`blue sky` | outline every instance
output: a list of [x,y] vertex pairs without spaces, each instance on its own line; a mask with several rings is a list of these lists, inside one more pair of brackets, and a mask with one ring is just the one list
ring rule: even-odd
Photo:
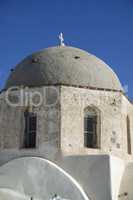
[[58,34],[63,31],[66,44],[84,49],[102,59],[111,66],[118,75],[123,85],[128,85],[128,91],[127,95],[133,100],[133,21],[133,0],[0,0],[0,88],[2,88],[11,68],[12,68],[26,56],[35,51],[51,46],[58,45]]

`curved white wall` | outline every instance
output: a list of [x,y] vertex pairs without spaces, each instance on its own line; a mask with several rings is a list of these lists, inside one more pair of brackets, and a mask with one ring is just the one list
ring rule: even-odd
[[25,197],[25,199],[29,198],[32,196],[36,199],[47,199],[49,200],[54,194],[58,194],[60,196],[65,199],[74,200],[89,200],[87,196],[82,188],[77,181],[73,178],[67,173],[59,167],[53,163],[47,160],[41,158],[33,157],[24,157],[26,158],[22,158],[16,159],[0,167],[0,200],[2,195],[6,195],[6,200],[8,200],[10,196],[11,198],[19,196],[19,200],[21,197]]

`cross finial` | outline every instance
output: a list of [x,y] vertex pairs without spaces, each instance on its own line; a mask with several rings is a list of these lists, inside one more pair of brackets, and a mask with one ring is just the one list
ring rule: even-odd
[[64,41],[63,33],[61,32],[59,36],[60,44],[60,46],[65,46]]

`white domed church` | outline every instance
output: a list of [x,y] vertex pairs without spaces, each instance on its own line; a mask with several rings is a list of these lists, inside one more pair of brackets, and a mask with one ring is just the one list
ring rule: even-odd
[[18,199],[23,200],[37,199],[39,200],[57,198],[72,200],[133,200],[133,194],[132,186],[133,180],[133,105],[126,96],[119,80],[114,71],[105,63],[95,56],[83,50],[62,44],[56,47],[51,47],[35,53],[27,57],[18,64],[11,72],[0,95],[0,200]]

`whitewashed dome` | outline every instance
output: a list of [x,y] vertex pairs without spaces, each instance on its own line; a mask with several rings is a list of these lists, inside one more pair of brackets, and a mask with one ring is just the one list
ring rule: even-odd
[[14,71],[11,72],[5,86],[6,89],[12,86],[24,86],[35,87],[48,85],[52,85],[61,84],[73,86],[87,87],[107,89],[116,90],[123,90],[120,82],[117,76],[111,68],[101,60],[95,56],[90,54],[83,50],[77,48],[66,46],[58,46],[56,47],[51,47],[35,53],[27,57],[15,67]]

